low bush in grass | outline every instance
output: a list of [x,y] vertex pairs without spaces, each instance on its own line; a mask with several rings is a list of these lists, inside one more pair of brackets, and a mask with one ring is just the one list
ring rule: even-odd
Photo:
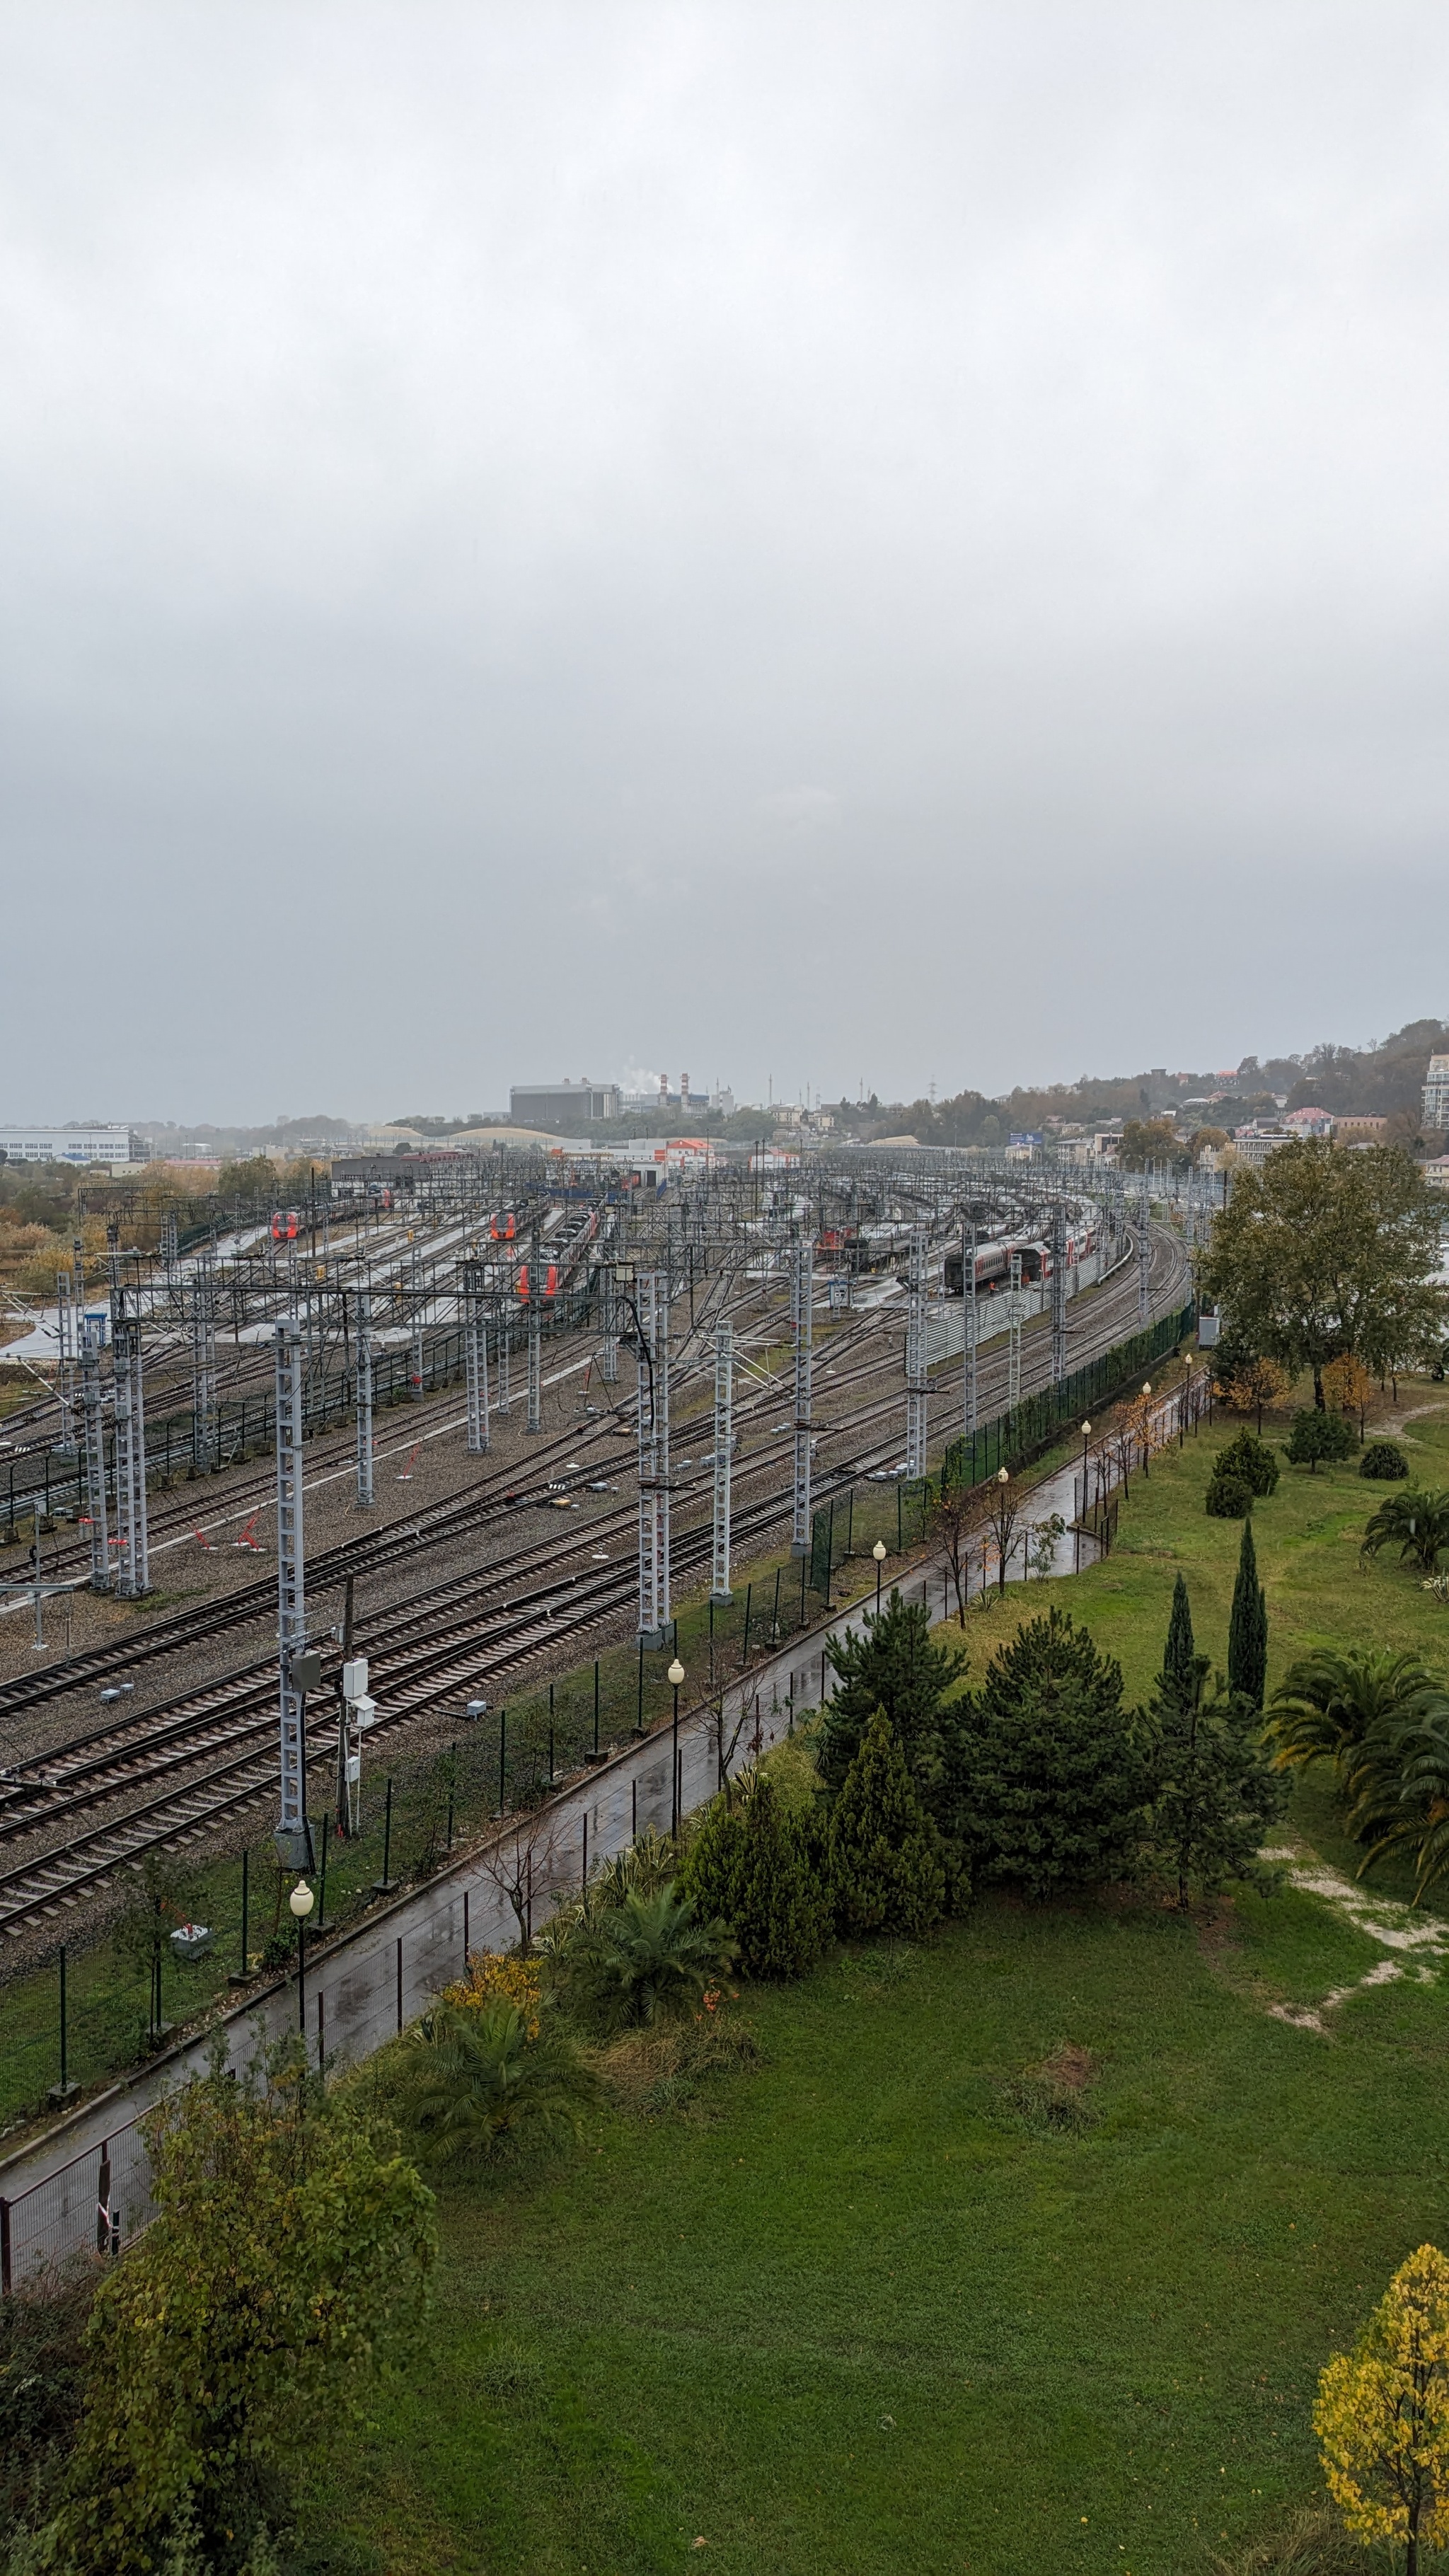
[[1341,1463],[1352,1457],[1358,1448],[1358,1437],[1352,1423],[1341,1414],[1305,1407],[1294,1414],[1286,1450],[1290,1463],[1307,1466],[1315,1474],[1320,1462]]
[[1271,1447],[1245,1426],[1218,1454],[1214,1469],[1216,1475],[1233,1477],[1246,1484],[1254,1497],[1261,1499],[1272,1495],[1279,1481],[1281,1469]]
[[1233,1519],[1243,1519],[1251,1510],[1254,1497],[1252,1489],[1244,1479],[1235,1475],[1221,1473],[1215,1468],[1206,1488],[1205,1509],[1209,1516]]
[[1360,1462],[1359,1473],[1363,1479],[1378,1481],[1405,1481],[1410,1475],[1409,1463],[1403,1451],[1392,1441],[1383,1440],[1371,1443],[1364,1449]]

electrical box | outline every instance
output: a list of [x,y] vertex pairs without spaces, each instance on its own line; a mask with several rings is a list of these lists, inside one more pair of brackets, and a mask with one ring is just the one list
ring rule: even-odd
[[347,1756],[345,1767],[345,1777],[348,1785],[355,1785],[360,1782],[361,1774],[361,1760],[359,1755]]
[[353,1716],[358,1727],[364,1730],[372,1726],[376,1712],[375,1701],[363,1694],[350,1703]]
[[289,1673],[291,1685],[297,1692],[306,1693],[320,1688],[322,1670],[320,1654],[312,1649],[291,1655]]
[[366,1697],[368,1686],[368,1662],[366,1657],[357,1657],[345,1662],[342,1667],[341,1680],[343,1698],[349,1701],[356,1701]]

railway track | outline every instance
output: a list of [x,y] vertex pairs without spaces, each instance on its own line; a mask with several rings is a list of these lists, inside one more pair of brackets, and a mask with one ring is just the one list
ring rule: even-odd
[[[0,1930],[13,1937],[72,1908],[155,1845],[191,1843],[271,1795],[275,1787],[275,1663],[269,1657],[165,1705],[12,1768],[0,1782],[0,1841],[29,1839],[62,1816],[168,1780],[141,1803],[0,1873]],[[370,1655],[374,1692],[383,1698],[373,1740],[502,1672],[524,1681],[530,1664],[614,1620],[633,1597],[637,1572],[631,1556],[571,1574],[559,1568],[556,1541],[433,1586],[388,1610],[388,1637]],[[854,1454],[817,1469],[817,1494],[823,1502],[898,1448],[899,1393],[892,1390],[820,1429],[824,1441],[854,1437]],[[761,1540],[789,1514],[789,1492],[779,1487],[737,1509],[735,1527],[742,1540]],[[1185,1268],[1177,1247],[1160,1241],[1154,1256],[1154,1307],[1162,1312],[1181,1294]],[[1120,1298],[1098,1304],[1074,1355],[1078,1364],[1118,1338]],[[702,1519],[676,1535],[674,1563],[683,1576],[709,1559],[710,1523]],[[633,1527],[633,1505],[593,1520],[579,1536],[589,1543]],[[336,1725],[314,1731],[310,1766],[321,1772],[336,1759]],[[746,1482],[779,1463],[764,1451],[741,1461],[736,1474]],[[862,1441],[886,1416],[892,1418],[891,1438]],[[764,1410],[789,1390],[763,1389],[756,1403]],[[1026,1374],[1044,1383],[1047,1371],[1039,1366]],[[846,1375],[877,1374],[873,1365]]]

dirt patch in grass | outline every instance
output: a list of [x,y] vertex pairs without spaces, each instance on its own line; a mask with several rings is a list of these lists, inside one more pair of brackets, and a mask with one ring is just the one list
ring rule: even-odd
[[1043,2059],[1006,2082],[1002,2096],[1011,2114],[1036,2135],[1075,2135],[1094,2125],[1096,2114],[1087,2093],[1097,2066],[1091,2051],[1077,2043],[1063,2042]]

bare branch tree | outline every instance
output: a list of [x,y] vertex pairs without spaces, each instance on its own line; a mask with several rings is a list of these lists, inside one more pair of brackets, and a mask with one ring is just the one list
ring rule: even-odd
[[554,1810],[544,1809],[512,1819],[503,1834],[481,1848],[476,1856],[479,1875],[505,1899],[517,1924],[519,1953],[527,1953],[532,1943],[534,1905],[552,1893],[562,1882],[563,1858],[561,1820]]

